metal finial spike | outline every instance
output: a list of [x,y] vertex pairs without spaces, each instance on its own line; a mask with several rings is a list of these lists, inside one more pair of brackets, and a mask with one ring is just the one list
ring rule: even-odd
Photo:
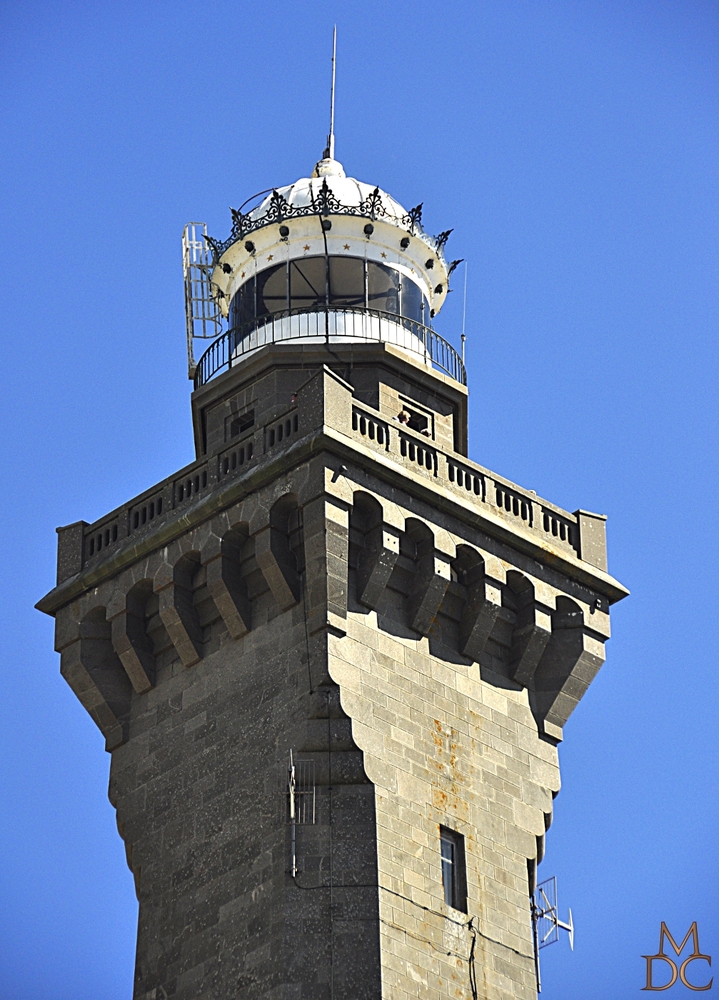
[[330,128],[327,142],[327,146],[324,152],[324,159],[334,159],[335,147],[334,122],[335,112],[335,90],[336,68],[336,41],[337,33],[335,24],[333,31],[332,62],[331,92],[330,111]]

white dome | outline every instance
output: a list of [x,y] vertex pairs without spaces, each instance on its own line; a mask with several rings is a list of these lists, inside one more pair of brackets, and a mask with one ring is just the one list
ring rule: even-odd
[[301,178],[292,184],[276,189],[247,215],[252,221],[258,220],[266,214],[271,205],[276,191],[290,206],[298,208],[309,208],[321,201],[323,191],[329,190],[330,196],[335,198],[340,205],[347,208],[359,208],[362,204],[367,205],[371,196],[380,209],[375,213],[398,225],[409,216],[406,210],[388,194],[377,187],[346,176],[344,169],[338,161],[329,158],[318,161],[312,177]]

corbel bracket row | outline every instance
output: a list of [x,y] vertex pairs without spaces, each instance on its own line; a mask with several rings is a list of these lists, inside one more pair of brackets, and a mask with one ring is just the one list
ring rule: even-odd
[[[515,572],[511,583],[504,584],[486,575],[481,560],[464,577],[466,597],[459,627],[459,650],[465,656],[477,663],[485,651],[503,606],[503,587],[513,587],[517,623],[513,626],[508,658],[509,678],[529,691],[530,704],[541,732],[552,740],[561,740],[563,726],[604,660],[603,637],[586,625],[581,608],[568,598],[559,598],[556,611],[537,601],[533,584],[526,578]],[[408,624],[421,635],[430,636],[451,580],[452,563],[449,555],[429,546],[422,552],[418,551],[410,592],[407,598]],[[382,522],[366,532],[359,554],[356,577],[358,601],[376,611],[397,563],[401,546],[401,530]]]
[[193,600],[193,575],[204,566],[207,588],[232,639],[241,639],[252,627],[252,610],[241,568],[242,547],[249,541],[258,566],[275,601],[283,612],[293,607],[305,596],[312,633],[334,624],[336,632],[346,613],[346,570],[348,535],[348,509],[322,496],[304,507],[302,514],[307,580],[304,589],[295,554],[290,549],[287,530],[279,526],[271,509],[268,522],[251,535],[232,528],[220,535],[212,533],[196,551],[186,554],[194,539],[188,538],[174,563],[165,558],[150,576],[139,580],[131,573],[107,585],[110,597],[103,603],[102,589],[90,612],[91,621],[69,622],[67,614],[58,616],[56,645],[61,654],[61,671],[106,738],[109,750],[126,740],[133,689],[139,696],[155,686],[156,666],[151,643],[145,629],[145,605],[153,591],[159,599],[159,615],[180,661],[188,669],[199,662],[203,653],[203,632]]

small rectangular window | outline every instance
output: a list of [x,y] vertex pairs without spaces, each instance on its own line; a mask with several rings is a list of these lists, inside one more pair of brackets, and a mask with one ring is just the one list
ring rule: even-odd
[[429,430],[429,420],[427,416],[405,407],[405,409],[409,414],[408,426],[415,431],[423,433]]
[[235,437],[248,430],[254,426],[254,409],[246,411],[246,412],[238,417],[233,419],[230,425],[230,436]]
[[435,412],[428,408],[426,408],[412,399],[399,395],[398,398],[403,410],[407,413],[408,417],[406,423],[412,429],[428,437],[434,438],[435,434],[434,421],[435,423]]
[[444,900],[446,904],[462,912],[467,912],[467,889],[464,836],[441,825],[440,830],[442,877],[444,896]]

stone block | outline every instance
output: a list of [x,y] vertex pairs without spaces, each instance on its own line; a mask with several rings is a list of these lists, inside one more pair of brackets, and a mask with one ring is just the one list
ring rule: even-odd
[[597,514],[580,509],[574,513],[578,524],[580,542],[579,546],[581,558],[597,568],[606,572],[607,568],[606,523],[606,515]]
[[56,529],[58,538],[57,573],[56,578],[58,585],[81,571],[83,563],[83,554],[85,529],[90,526],[84,521],[79,521],[70,525]]

